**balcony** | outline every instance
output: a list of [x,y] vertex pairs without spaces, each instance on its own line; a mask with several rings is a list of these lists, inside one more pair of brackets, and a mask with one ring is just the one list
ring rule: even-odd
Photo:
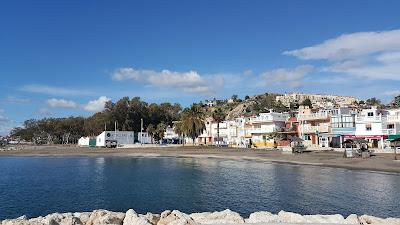
[[381,115],[377,116],[358,116],[360,115],[356,116],[356,122],[362,123],[365,122],[383,122],[387,120],[387,117],[382,117]]
[[298,114],[297,117],[298,120],[322,120],[329,119],[329,117],[327,113],[314,113],[310,114]]
[[307,124],[300,126],[300,131],[304,133],[317,133],[317,132],[321,133],[325,133],[329,132],[329,125],[322,125],[316,126],[312,126],[308,124]]
[[382,129],[383,133],[383,134],[388,135],[393,135],[397,133],[395,129],[394,128],[392,129]]
[[400,122],[400,115],[388,115],[387,117],[387,121],[390,122]]

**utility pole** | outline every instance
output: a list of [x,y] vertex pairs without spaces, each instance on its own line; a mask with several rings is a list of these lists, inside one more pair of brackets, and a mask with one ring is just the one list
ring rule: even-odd
[[116,140],[117,126],[117,121],[115,121],[115,129],[114,136],[114,140]]
[[141,125],[140,140],[142,146],[143,144],[143,118],[141,118]]

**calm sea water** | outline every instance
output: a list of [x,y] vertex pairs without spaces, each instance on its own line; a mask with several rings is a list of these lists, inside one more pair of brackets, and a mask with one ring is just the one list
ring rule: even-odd
[[352,213],[373,215],[385,217],[400,217],[400,176],[395,174],[375,173],[340,169],[255,162],[208,159],[164,158],[82,157],[0,157],[0,219],[17,217],[24,214],[30,217],[34,217],[55,212],[89,211],[100,208],[116,211],[125,211],[131,207],[139,212],[160,212],[167,209],[178,209],[185,212],[213,211],[229,208],[245,216],[254,211],[266,210],[276,213],[282,209],[305,214],[328,214],[339,213],[345,215]]

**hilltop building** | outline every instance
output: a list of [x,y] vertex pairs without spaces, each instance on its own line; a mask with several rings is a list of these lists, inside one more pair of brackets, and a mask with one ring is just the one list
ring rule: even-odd
[[313,105],[313,107],[324,108],[331,108],[335,106],[344,107],[353,105],[354,102],[359,102],[356,98],[349,96],[328,95],[322,94],[315,94],[295,93],[289,93],[291,94],[287,94],[276,96],[276,101],[280,101],[281,103],[287,107],[289,107],[291,103],[294,103],[301,104],[304,100],[309,99]]

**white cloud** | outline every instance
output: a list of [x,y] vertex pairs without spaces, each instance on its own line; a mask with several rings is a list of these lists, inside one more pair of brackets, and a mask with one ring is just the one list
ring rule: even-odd
[[400,30],[390,30],[392,31],[372,32],[361,32],[342,35],[336,38],[330,39],[316,45],[300,49],[290,51],[286,51],[282,54],[291,55],[303,60],[325,60],[330,64],[322,70],[329,72],[342,73],[361,78],[365,78],[379,80],[400,80]]
[[53,98],[48,100],[47,99],[47,103],[52,107],[70,108],[78,108],[78,104],[73,101],[71,101],[63,99],[57,99]]
[[287,85],[294,88],[302,86],[305,76],[313,71],[314,67],[310,65],[300,65],[293,69],[285,68],[281,68],[265,72],[260,75],[260,79],[263,81],[262,84],[263,86],[270,85],[278,84]]
[[128,80],[132,80],[153,86],[157,87],[161,87],[172,88],[179,90],[186,93],[197,94],[211,95],[213,94],[224,85],[224,81],[222,77],[218,76],[202,76],[195,71],[183,72],[178,72],[167,70],[158,71],[150,70],[138,70],[131,68],[118,68],[112,75],[112,79],[118,81]]
[[85,105],[83,107],[84,110],[92,112],[99,112],[103,110],[106,102],[110,101],[112,99],[105,97],[107,96],[102,96],[97,99],[92,101],[90,101]]
[[361,32],[342,35],[336,38],[327,40],[317,45],[296,50],[286,51],[283,54],[295,56],[301,59],[307,60],[314,59],[340,60],[353,59],[359,56],[363,56],[381,52],[394,51],[400,51],[400,30],[390,30],[392,31],[372,32]]
[[25,85],[19,88],[18,90],[26,92],[35,93],[46,94],[56,96],[82,96],[93,95],[93,93],[88,91],[82,90],[65,88],[59,87],[55,87],[44,85],[30,84],[32,85]]
[[400,90],[392,90],[390,91],[386,91],[382,94],[389,96],[396,97],[394,96],[399,96],[400,94]]
[[52,107],[60,108],[81,109],[91,112],[98,112],[103,110],[106,102],[111,100],[112,99],[105,97],[107,96],[102,96],[97,99],[87,102],[89,103],[83,104],[79,104],[75,102],[70,100],[60,99],[56,99],[54,98],[47,100],[48,105]]
[[30,103],[31,101],[31,99],[27,98],[23,98],[15,96],[7,96],[5,99],[5,100],[7,103],[22,104]]
[[12,128],[15,127],[16,123],[11,119],[7,117],[4,113],[5,113],[5,111],[4,109],[0,109],[0,135],[8,135]]

